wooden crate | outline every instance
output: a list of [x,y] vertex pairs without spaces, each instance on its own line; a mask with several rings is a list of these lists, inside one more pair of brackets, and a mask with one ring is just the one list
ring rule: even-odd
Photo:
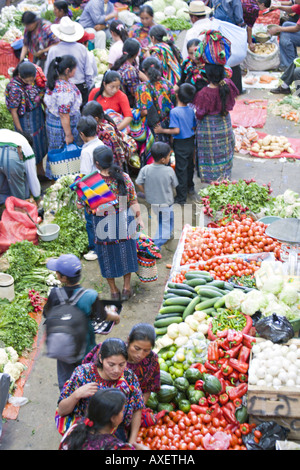
[[[252,385],[248,385],[247,402],[247,408],[250,422],[258,424],[265,421],[274,421],[289,430],[288,439],[300,441],[300,387],[289,387],[283,386],[277,389],[270,387],[266,387],[264,388]],[[296,343],[300,348],[300,340],[292,338],[287,344]],[[263,341],[263,339],[258,339],[258,341]],[[249,362],[251,362],[252,355]]]

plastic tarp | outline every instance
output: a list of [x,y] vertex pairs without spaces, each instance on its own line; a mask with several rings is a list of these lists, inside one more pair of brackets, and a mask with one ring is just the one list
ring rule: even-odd
[[36,205],[28,201],[19,199],[11,196],[5,200],[5,208],[2,215],[0,223],[0,253],[5,252],[9,247],[12,244],[19,241],[26,240],[32,241],[36,245],[38,242],[37,228],[28,216],[25,211],[27,211],[33,220],[37,222],[38,214],[38,210]]
[[236,101],[233,110],[230,112],[232,125],[233,127],[237,127],[241,126],[245,128],[251,127],[256,128],[263,128],[266,122],[267,116],[267,100],[248,100],[240,99]]

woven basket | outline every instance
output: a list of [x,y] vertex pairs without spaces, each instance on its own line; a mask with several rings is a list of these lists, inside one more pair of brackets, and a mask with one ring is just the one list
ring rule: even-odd
[[142,256],[138,253],[137,257],[138,261],[138,268],[137,275],[141,282],[152,282],[157,280],[158,278],[157,268],[156,263],[156,259],[150,258],[146,258]]

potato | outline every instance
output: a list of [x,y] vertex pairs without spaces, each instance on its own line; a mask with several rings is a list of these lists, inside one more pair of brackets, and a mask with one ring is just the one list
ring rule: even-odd
[[262,140],[262,146],[268,146],[270,144],[271,140],[272,137],[269,135],[265,136]]
[[294,151],[292,147],[289,147],[287,150],[287,152],[291,154],[295,152]]
[[258,152],[258,156],[260,157],[264,157],[265,155],[265,153],[263,152]]

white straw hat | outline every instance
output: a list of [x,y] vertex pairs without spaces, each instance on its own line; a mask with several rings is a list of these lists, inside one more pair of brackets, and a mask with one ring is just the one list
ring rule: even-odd
[[199,16],[203,16],[211,12],[213,10],[212,9],[206,6],[203,1],[193,0],[195,1],[191,1],[187,10],[185,11],[188,13],[192,15]]
[[83,37],[84,33],[84,29],[82,25],[77,22],[71,20],[69,17],[65,16],[61,20],[59,24],[52,24],[51,29],[55,36],[61,40],[67,42],[75,42],[79,40]]

